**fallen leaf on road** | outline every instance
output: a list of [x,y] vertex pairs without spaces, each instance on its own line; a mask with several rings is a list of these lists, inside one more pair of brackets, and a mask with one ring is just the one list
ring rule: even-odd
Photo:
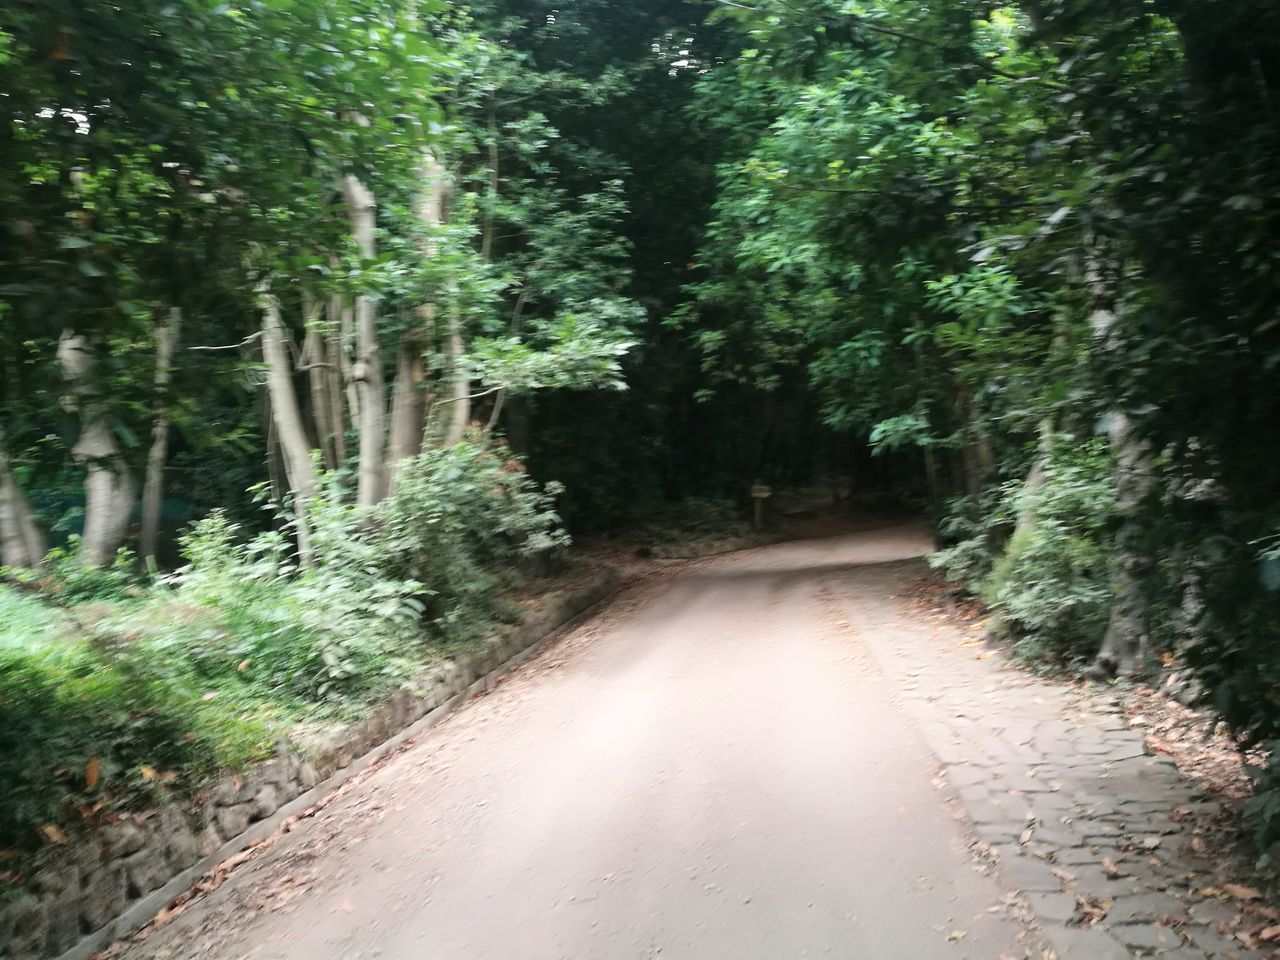
[[947,941],[957,941],[962,939],[967,936],[967,931],[961,929],[957,929],[950,932],[947,937]]
[[85,780],[86,789],[92,790],[96,786],[99,781],[101,769],[99,757],[93,756],[86,765]]
[[160,911],[153,920],[154,926],[161,926],[175,919],[185,911],[191,901],[181,901],[168,908]]
[[41,832],[50,842],[61,845],[69,843],[69,839],[65,833],[58,825],[50,823],[44,825],[40,828]]
[[1103,901],[1091,896],[1078,894],[1076,898],[1083,915],[1083,925],[1092,925],[1103,919],[1111,907],[1111,901]]
[[1234,898],[1247,901],[1260,899],[1261,895],[1258,891],[1250,887],[1239,884],[1227,883],[1221,884],[1221,890]]
[[1265,928],[1258,934],[1258,938],[1263,941],[1269,942],[1280,938],[1280,925],[1274,925]]
[[1128,876],[1127,872],[1120,867],[1110,858],[1104,857],[1101,864],[1104,871],[1110,879],[1116,879]]

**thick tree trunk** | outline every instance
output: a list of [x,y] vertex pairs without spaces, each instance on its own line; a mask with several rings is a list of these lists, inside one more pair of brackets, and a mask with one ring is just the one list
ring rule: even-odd
[[48,547],[30,504],[17,482],[4,449],[0,445],[0,565],[11,568],[38,569],[42,566]]
[[419,337],[419,330],[402,337],[397,349],[395,377],[393,391],[387,457],[388,479],[388,494],[394,490],[401,463],[421,452],[425,426],[426,404],[426,367],[424,357],[424,343]]
[[268,386],[272,415],[290,489],[293,493],[300,562],[309,566],[313,561],[307,509],[308,502],[317,492],[317,479],[311,451],[294,387],[292,362],[288,345],[289,339],[282,322],[278,302],[270,293],[262,293],[261,298],[263,332],[262,347],[268,374]]
[[974,415],[972,395],[963,383],[957,385],[956,392],[955,413],[959,422],[965,425],[966,438],[959,451],[966,493],[975,498],[981,494],[988,480],[995,473],[995,458],[989,434],[984,425]]
[[157,327],[156,366],[154,380],[157,397],[143,489],[140,546],[142,560],[154,570],[164,488],[164,471],[166,467],[170,429],[167,392],[171,379],[172,360],[180,332],[181,310],[175,306]]
[[[356,359],[353,373],[359,392],[360,421],[357,503],[364,508],[374,506],[383,498],[386,487],[386,473],[384,455],[385,392],[374,303],[368,296],[357,296],[355,306]],[[374,231],[376,214],[376,203],[370,190],[354,175],[349,174],[343,178],[343,193],[355,238],[362,257],[369,261],[376,255]]]
[[1124,413],[1112,412],[1108,430],[1109,440],[1116,460],[1115,481],[1120,528],[1115,539],[1115,558],[1112,579],[1114,601],[1100,650],[1089,671],[1091,678],[1106,679],[1116,676],[1135,676],[1144,673],[1150,650],[1145,617],[1146,604],[1140,588],[1142,578],[1150,570],[1151,561],[1136,543],[1135,516],[1139,505],[1150,487],[1146,453]]
[[126,537],[135,499],[135,484],[109,423],[97,380],[97,360],[93,346],[85,336],[69,330],[62,334],[57,351],[64,378],[71,385],[64,404],[79,415],[80,434],[71,452],[73,460],[86,471],[84,484],[85,496],[84,524],[78,557],[79,562],[93,567],[111,563]]
[[[1108,435],[1115,463],[1116,510],[1120,523],[1114,546],[1115,559],[1112,574],[1114,601],[1100,649],[1087,674],[1091,679],[1107,679],[1117,676],[1134,676],[1144,672],[1149,653],[1149,639],[1146,627],[1145,602],[1140,589],[1141,578],[1151,567],[1151,560],[1136,544],[1136,514],[1150,487],[1147,451],[1132,429],[1129,419],[1122,411],[1116,410],[1109,415]],[[1086,264],[1086,280],[1098,303],[1090,318],[1095,341],[1100,349],[1111,349],[1116,318],[1105,290],[1097,260],[1091,259]],[[1091,245],[1086,241],[1085,251],[1091,251]]]
[[[393,492],[401,462],[421,452],[425,432],[427,407],[425,351],[431,340],[436,314],[436,304],[428,302],[417,307],[418,326],[403,337],[398,345],[387,456],[388,492]],[[433,233],[445,219],[450,186],[445,170],[430,151],[423,154],[421,175],[422,185],[419,193],[416,214],[425,231],[420,250],[428,260],[435,255],[437,247]]]

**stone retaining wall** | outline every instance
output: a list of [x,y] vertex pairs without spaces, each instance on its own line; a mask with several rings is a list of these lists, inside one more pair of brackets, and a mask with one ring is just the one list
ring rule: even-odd
[[539,641],[610,593],[618,581],[614,571],[602,568],[584,585],[544,595],[529,615],[472,650],[428,668],[373,709],[365,721],[279,742],[274,758],[212,784],[189,807],[172,806],[77,837],[71,846],[48,848],[39,855],[23,895],[0,912],[0,959],[33,960],[63,956],[65,960],[78,960],[141,927],[204,872],[270,833],[284,817],[304,810],[402,740],[434,721],[518,662]]

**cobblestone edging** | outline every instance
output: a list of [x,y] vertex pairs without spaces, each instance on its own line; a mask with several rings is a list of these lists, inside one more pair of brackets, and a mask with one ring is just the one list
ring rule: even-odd
[[6,960],[81,959],[141,927],[204,872],[272,832],[285,817],[301,812],[404,739],[421,731],[524,659],[546,637],[609,594],[617,586],[617,572],[603,567],[584,585],[543,595],[535,611],[518,624],[504,629],[473,651],[427,668],[415,681],[397,690],[362,722],[291,742],[282,740],[275,756],[244,773],[227,777],[200,794],[206,800],[190,809],[164,807],[143,822],[127,821],[103,828],[67,847],[49,848],[36,863],[25,894],[0,912],[0,957]]
[[1191,847],[1190,820],[1217,808],[1180,775],[1169,757],[1147,755],[1142,732],[1126,726],[1123,695],[1040,679],[1015,666],[956,627],[916,609],[906,625],[901,612],[912,583],[925,573],[923,565],[894,563],[862,575],[851,590],[839,590],[841,610],[887,676],[898,684],[903,704],[914,717],[979,840],[982,859],[993,862],[1006,887],[1020,892],[1058,960],[1126,960],[1131,957],[1195,960],[1259,956],[1233,936],[1234,904],[1213,895],[1215,864]]

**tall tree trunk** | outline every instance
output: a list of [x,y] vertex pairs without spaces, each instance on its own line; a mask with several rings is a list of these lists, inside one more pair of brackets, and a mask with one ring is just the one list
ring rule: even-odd
[[331,351],[337,362],[335,375],[338,379],[335,400],[340,406],[345,398],[345,418],[339,410],[335,420],[343,425],[342,436],[339,447],[341,461],[347,462],[345,430],[360,423],[359,395],[348,347],[352,341],[352,310],[338,297],[332,297],[328,305],[331,327],[335,332],[331,342]]
[[303,368],[306,373],[314,431],[326,467],[331,470],[336,469],[339,463],[334,446],[335,429],[331,419],[331,406],[327,393],[328,380],[326,368],[327,364],[326,344],[327,340],[321,331],[309,325],[304,336],[302,355]]
[[388,493],[394,491],[401,463],[421,452],[425,427],[426,401],[425,387],[427,375],[424,357],[425,343],[421,329],[404,334],[397,346],[396,369],[393,390],[387,455]]
[[[386,474],[384,454],[385,393],[374,301],[362,295],[355,300],[356,359],[354,373],[359,395],[360,421],[357,503],[364,508],[374,506],[383,498],[386,487]],[[376,255],[375,238],[376,203],[372,193],[356,176],[349,174],[343,178],[343,193],[355,238],[362,257],[369,261]]]
[[1041,420],[1038,426],[1038,439],[1036,456],[1024,482],[1019,499],[1014,531],[1010,542],[1024,538],[1034,529],[1036,521],[1035,499],[1044,484],[1048,459],[1050,455],[1053,441],[1053,422],[1047,417]]
[[153,570],[156,565],[156,554],[164,487],[164,472],[166,468],[170,427],[168,390],[171,380],[173,356],[180,333],[181,310],[175,306],[157,326],[156,366],[154,378],[156,401],[152,430],[152,439],[148,454],[142,497],[140,551],[144,562]]
[[23,493],[14,475],[0,436],[0,565],[11,568],[38,569],[42,567],[47,550],[45,539],[29,502]]
[[307,375],[310,398],[310,409],[318,442],[327,468],[331,470],[339,468],[345,460],[345,449],[339,454],[339,446],[345,447],[340,402],[336,403],[332,391],[339,360],[332,350],[331,321],[326,311],[323,320],[320,305],[308,297],[304,306],[307,322],[303,348],[303,367]]
[[1111,577],[1114,600],[1100,649],[1088,673],[1093,679],[1108,679],[1115,676],[1135,676],[1144,672],[1149,654],[1149,638],[1146,625],[1146,603],[1141,591],[1141,581],[1151,568],[1151,560],[1138,544],[1136,513],[1140,504],[1150,488],[1150,478],[1145,448],[1133,431],[1128,417],[1120,411],[1110,413],[1108,436],[1115,460],[1116,510],[1121,523],[1114,544],[1115,559]]
[[[1113,410],[1108,416],[1108,436],[1115,463],[1114,480],[1119,527],[1114,544],[1114,565],[1111,577],[1114,595],[1112,608],[1099,652],[1086,674],[1093,679],[1138,675],[1144,671],[1149,652],[1149,638],[1146,626],[1146,605],[1140,589],[1141,579],[1151,566],[1151,560],[1137,544],[1137,512],[1151,485],[1147,452],[1123,410]],[[1087,239],[1084,248],[1086,252],[1086,282],[1096,302],[1090,320],[1097,349],[1109,350],[1114,346],[1116,317],[1092,242]]]
[[283,457],[289,486],[293,493],[300,563],[310,565],[313,561],[307,506],[308,502],[317,492],[317,478],[305,427],[294,388],[293,367],[289,347],[289,337],[283,325],[277,300],[270,293],[262,292],[261,299],[263,333],[262,348],[268,374],[268,386],[272,416]]
[[[426,390],[427,376],[425,351],[431,340],[437,305],[426,301],[417,307],[418,326],[403,336],[398,344],[387,457],[388,493],[394,490],[401,462],[421,452],[426,422],[427,398]],[[424,230],[420,251],[427,260],[436,255],[437,249],[434,232],[444,221],[450,185],[443,167],[431,152],[427,150],[422,159],[421,180],[416,215]]]
[[344,417],[342,395],[343,391],[341,353],[341,342],[332,325],[325,339],[326,355],[328,359],[328,366],[323,370],[326,382],[325,393],[330,406],[329,421],[333,428],[332,443],[336,465],[339,469],[347,463],[346,434],[348,424]]
[[446,346],[450,379],[448,425],[445,436],[445,446],[454,446],[464,438],[470,419],[470,394],[471,384],[469,372],[463,359],[465,350],[461,329],[461,318],[457,311],[452,310],[449,319]]
[[978,497],[995,470],[995,458],[990,436],[985,427],[974,415],[972,395],[965,383],[957,383],[955,407],[957,421],[964,426],[965,438],[959,451],[966,492],[970,497]]
[[110,563],[126,538],[135,500],[135,484],[110,425],[97,378],[97,358],[94,346],[84,335],[68,330],[61,335],[57,353],[64,378],[71,387],[64,400],[67,407],[77,413],[80,421],[80,434],[71,452],[73,460],[85,470],[85,501],[84,524],[78,559],[84,565],[98,566]]

